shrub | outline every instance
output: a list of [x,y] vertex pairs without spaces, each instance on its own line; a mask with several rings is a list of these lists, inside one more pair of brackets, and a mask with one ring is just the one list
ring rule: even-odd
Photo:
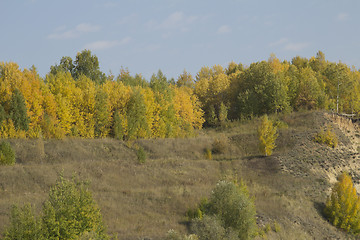
[[105,229],[99,209],[90,192],[86,187],[85,183],[79,182],[74,179],[72,181],[64,179],[61,174],[54,187],[50,188],[49,198],[44,205],[42,215],[36,218],[33,210],[29,204],[21,208],[14,206],[11,214],[10,225],[5,232],[5,239],[56,239],[60,240],[65,239],[110,239],[105,233]]
[[29,203],[20,208],[17,206],[13,205],[11,212],[11,218],[10,225],[5,232],[4,236],[4,240],[23,239],[21,240],[45,239],[42,233],[41,224],[40,219],[36,217],[33,208]]
[[141,147],[138,147],[137,151],[136,154],[137,152],[137,157],[138,161],[140,164],[144,164],[146,161],[147,156],[145,151],[143,147],[139,146]]
[[320,131],[314,137],[314,141],[319,143],[328,145],[330,147],[335,148],[338,144],[338,139],[336,135],[332,130],[331,127],[327,126],[326,127],[327,129],[325,133],[325,131],[322,127]]
[[0,143],[0,165],[11,165],[15,164],[15,153],[9,142],[4,141]]
[[87,232],[94,232],[98,238],[104,239],[108,238],[105,233],[105,229],[100,211],[91,194],[84,183],[78,182],[74,179],[72,181],[64,179],[61,174],[54,187],[50,188],[49,200],[45,202],[43,210],[43,221],[47,239],[71,239],[76,238],[80,235]]
[[210,240],[227,239],[226,232],[225,228],[223,227],[221,221],[214,216],[205,216],[201,219],[194,219],[192,223],[192,230],[199,238],[199,240]]
[[209,200],[200,204],[199,208],[203,214],[202,219],[198,218],[195,218],[192,223],[195,234],[201,239],[250,239],[254,237],[257,231],[255,206],[252,198],[250,198],[247,190],[244,184],[239,185],[231,182],[224,181],[220,181],[213,190]]
[[326,203],[324,211],[325,214],[333,225],[346,231],[356,234],[360,234],[360,199],[357,195],[355,187],[353,185],[351,178],[347,173],[343,173],[339,178],[337,183],[333,186],[332,192]]

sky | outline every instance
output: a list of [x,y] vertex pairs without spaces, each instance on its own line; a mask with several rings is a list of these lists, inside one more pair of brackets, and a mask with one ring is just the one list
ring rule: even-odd
[[268,59],[273,53],[281,60],[291,61],[292,57],[299,56],[309,58],[316,55],[319,50],[323,52],[327,60],[334,62],[342,62],[360,69],[360,33],[359,29],[360,17],[360,0],[304,0],[300,1],[280,0],[121,0],[0,0],[0,62],[16,62],[21,69],[30,68],[33,64],[43,78],[50,70],[50,66],[58,64],[63,56],[69,56],[74,60],[78,52],[88,49],[98,57],[101,71],[117,76],[122,68],[128,68],[131,75],[142,74],[147,80],[160,69],[169,78],[176,78],[185,70],[195,76],[201,67],[219,65],[226,67],[232,61],[248,66],[252,63]]

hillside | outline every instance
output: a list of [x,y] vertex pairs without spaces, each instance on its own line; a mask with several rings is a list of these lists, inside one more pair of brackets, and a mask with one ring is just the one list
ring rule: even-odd
[[[211,190],[219,179],[242,179],[248,186],[251,195],[255,197],[259,226],[277,223],[281,228],[267,234],[268,239],[345,239],[346,235],[329,224],[323,217],[321,212],[328,193],[338,174],[346,169],[358,184],[360,179],[359,130],[348,120],[322,112],[301,112],[279,117],[281,122],[288,127],[280,128],[276,149],[271,157],[263,157],[259,155],[257,144],[256,127],[259,120],[229,123],[226,127],[202,130],[196,138],[139,140],[128,143],[112,139],[102,139],[92,140],[71,138],[63,140],[10,140],[17,154],[17,165],[0,167],[0,233],[9,221],[10,206],[15,203],[20,204],[30,201],[40,212],[42,203],[46,198],[50,187],[55,181],[59,173],[63,170],[66,177],[71,177],[74,173],[82,179],[89,180],[92,192],[101,209],[109,233],[118,235],[119,239],[162,239],[170,228],[186,234],[187,228],[184,215],[187,209],[196,205],[202,197],[209,195]],[[311,137],[327,124],[331,124],[339,139],[339,146],[335,149],[313,142]],[[211,147],[216,138],[225,143],[225,151],[220,154],[213,154],[213,160],[204,159],[204,150]],[[139,164],[136,155],[135,146],[142,146],[148,154],[145,164]]]

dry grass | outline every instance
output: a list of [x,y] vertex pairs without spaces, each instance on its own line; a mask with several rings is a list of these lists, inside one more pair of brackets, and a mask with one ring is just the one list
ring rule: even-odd
[[[92,140],[76,139],[54,140],[11,140],[17,154],[17,165],[0,167],[0,233],[9,221],[10,206],[14,204],[33,203],[40,212],[43,201],[47,198],[48,191],[60,172],[64,171],[65,177],[71,177],[74,173],[84,180],[88,179],[95,199],[99,205],[110,234],[118,234],[119,239],[140,239],[146,237],[153,239],[162,239],[170,228],[182,233],[188,233],[185,217],[186,209],[195,207],[202,197],[208,196],[219,179],[243,179],[248,186],[251,195],[255,197],[259,226],[272,225],[276,221],[281,227],[279,232],[271,231],[266,234],[267,239],[345,239],[345,235],[334,228],[322,217],[320,207],[326,198],[326,191],[330,186],[325,170],[314,173],[313,168],[322,168],[319,162],[314,164],[312,159],[331,158],[339,154],[338,150],[322,149],[320,145],[314,144],[309,137],[319,129],[324,120],[320,112],[284,115],[279,118],[289,126],[281,130],[273,156],[267,158],[259,156],[256,132],[258,120],[231,123],[225,128],[204,130],[197,138],[183,139],[171,139],[139,140],[131,144],[111,139]],[[228,139],[225,153],[213,154],[213,160],[205,159],[204,149],[211,149],[214,140],[224,136]],[[148,157],[144,164],[139,164],[136,155],[136,150],[134,146],[144,147]],[[340,135],[339,141],[341,146],[346,139]]]

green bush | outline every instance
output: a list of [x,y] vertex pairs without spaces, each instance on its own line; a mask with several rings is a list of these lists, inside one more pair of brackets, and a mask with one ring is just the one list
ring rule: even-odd
[[192,222],[193,230],[200,239],[251,239],[257,234],[256,215],[254,200],[249,195],[246,187],[243,183],[239,185],[235,183],[224,181],[220,181],[213,190],[208,202],[204,202],[199,205],[203,218],[195,218]]
[[43,235],[42,230],[42,226],[41,219],[35,216],[34,209],[29,203],[20,208],[14,205],[11,210],[11,220],[10,225],[5,232],[4,236],[4,240],[12,240],[17,239],[28,240],[39,239],[37,240],[47,239]]
[[327,130],[326,131],[322,128],[314,137],[314,141],[319,143],[328,145],[330,147],[335,148],[338,144],[338,139],[336,135],[332,130],[331,127],[326,126]]
[[65,180],[61,174],[55,185],[50,189],[49,198],[44,205],[42,214],[38,217],[36,217],[30,205],[26,205],[20,209],[14,205],[11,216],[10,225],[5,232],[4,236],[6,240],[15,239],[56,239],[60,240],[64,239],[109,239],[105,232],[105,228],[100,211],[85,183],[74,180]]
[[0,165],[11,165],[15,164],[15,153],[9,142],[4,141],[0,143]]

